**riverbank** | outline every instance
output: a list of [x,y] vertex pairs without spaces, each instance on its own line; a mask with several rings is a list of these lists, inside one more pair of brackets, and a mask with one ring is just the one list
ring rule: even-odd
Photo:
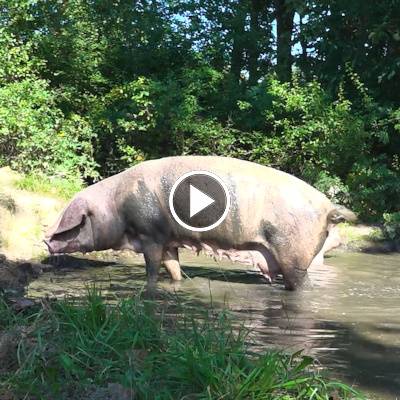
[[339,247],[340,251],[375,253],[381,253],[400,252],[400,242],[395,240],[388,240],[384,235],[382,227],[375,225],[369,225],[359,224],[355,225],[346,223],[342,223],[338,225],[342,243]]
[[202,307],[182,308],[178,299],[170,295],[157,302],[148,301],[139,294],[132,298],[118,300],[114,306],[104,304],[100,292],[92,288],[84,301],[70,299],[54,302],[45,301],[18,314],[0,298],[0,399],[43,398],[100,400],[105,399],[254,399],[362,399],[361,395],[349,386],[330,380],[318,372],[313,359],[300,353],[290,355],[272,351],[254,355],[251,349],[251,332],[242,327],[238,327],[227,311],[216,311]]

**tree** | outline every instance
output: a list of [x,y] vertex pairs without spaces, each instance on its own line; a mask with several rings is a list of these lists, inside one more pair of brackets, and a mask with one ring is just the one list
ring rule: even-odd
[[287,82],[291,80],[293,59],[292,56],[292,38],[294,19],[295,10],[291,1],[292,0],[275,0],[275,10],[277,29],[277,74],[279,79],[283,82]]
[[353,1],[339,0],[331,1],[308,1],[307,13],[308,21],[303,26],[303,34],[307,39],[308,49],[314,49],[306,63],[302,62],[302,69],[310,72],[318,77],[332,90],[336,91],[346,72],[345,65],[350,65],[353,71],[358,74],[363,82],[383,101],[390,101],[399,102],[400,95],[400,2],[396,0],[386,0],[378,2],[357,0]]

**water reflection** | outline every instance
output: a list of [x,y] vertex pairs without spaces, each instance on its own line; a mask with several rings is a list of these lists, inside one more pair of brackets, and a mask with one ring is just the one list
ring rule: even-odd
[[[301,349],[316,357],[336,374],[341,377],[345,376],[350,383],[357,382],[362,388],[366,388],[378,398],[395,399],[400,393],[400,255],[340,254],[327,260],[329,266],[312,268],[309,273],[309,283],[303,290],[295,292],[284,291],[282,282],[266,286],[264,279],[255,272],[240,266],[227,263],[216,263],[208,258],[185,254],[183,258],[184,269],[187,279],[173,286],[164,274],[159,286],[170,291],[177,291],[184,302],[200,301],[213,303],[217,307],[228,305],[239,318],[254,328],[254,337],[258,347],[277,347],[293,351]],[[78,263],[73,258],[70,267],[61,269],[56,273],[45,274],[29,287],[29,296],[63,296],[67,294],[77,296],[85,294],[85,285],[95,282],[103,287],[103,294],[108,297],[129,294],[143,286],[145,277],[142,259],[138,257],[129,262],[134,266],[111,265],[108,261],[88,267],[86,259]]]

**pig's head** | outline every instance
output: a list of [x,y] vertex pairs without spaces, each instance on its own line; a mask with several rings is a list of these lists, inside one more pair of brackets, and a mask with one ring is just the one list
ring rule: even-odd
[[46,233],[45,242],[51,254],[57,253],[88,252],[95,250],[95,240],[93,232],[92,219],[93,217],[90,212],[87,200],[78,197],[73,200],[72,201],[63,212],[53,227]]
[[46,234],[45,241],[51,254],[58,253],[89,252],[96,250],[103,250],[118,247],[124,238],[125,226],[122,222],[113,206],[113,203],[100,196],[95,201],[81,196],[76,196],[63,212],[54,226]]

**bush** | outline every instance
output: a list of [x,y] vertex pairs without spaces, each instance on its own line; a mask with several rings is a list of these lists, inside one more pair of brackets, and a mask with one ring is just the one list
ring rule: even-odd
[[356,163],[352,169],[348,177],[347,182],[352,195],[353,204],[356,211],[360,213],[360,216],[366,220],[375,221],[381,219],[383,214],[387,212],[391,213],[397,211],[399,207],[400,191],[400,172],[388,167],[384,159],[380,158],[374,158],[370,159],[366,159]]
[[393,213],[385,213],[383,214],[384,222],[384,227],[383,232],[386,237],[391,240],[400,240],[400,212],[397,212]]
[[[307,177],[307,171],[311,170],[318,171],[314,177],[321,171],[343,178],[364,150],[367,135],[362,118],[353,112],[350,101],[342,99],[333,102],[318,82],[303,83],[299,80],[295,80],[292,85],[281,83],[272,76],[267,76],[264,81],[259,87],[249,90],[244,101],[238,102],[238,124],[248,126],[251,121],[259,121],[258,126],[253,125],[253,129],[263,131],[267,139],[263,144],[261,159],[270,160],[274,166],[301,177]],[[259,119],[262,114],[263,120]]]
[[344,184],[340,178],[336,176],[332,176],[328,173],[322,170],[314,180],[316,188],[327,195],[327,196],[333,203],[344,205],[348,205],[350,201],[350,197],[349,188]]
[[94,135],[88,123],[82,118],[74,114],[66,118],[55,105],[55,97],[44,80],[26,79],[19,82],[10,83],[0,88],[0,165],[9,165],[20,172],[29,173],[41,171],[49,175],[81,177],[97,177],[96,164],[93,158],[93,147],[92,142]]
[[8,33],[5,28],[0,28],[0,85],[11,83],[26,79],[37,79],[37,70],[44,66],[44,62],[36,57],[34,55],[35,45],[31,42],[24,43],[21,39],[17,39],[14,34]]
[[[210,133],[213,138],[207,145],[206,140],[202,140],[203,145],[202,152],[206,152],[204,147],[218,148],[219,154],[230,154],[275,167],[295,175],[309,182],[323,192],[335,202],[344,204],[356,210],[364,220],[381,221],[383,213],[397,211],[400,194],[400,163],[396,149],[400,149],[400,142],[398,134],[400,125],[399,110],[392,111],[378,106],[369,96],[367,91],[355,73],[350,76],[353,87],[352,96],[354,103],[347,99],[344,89],[340,89],[336,100],[315,81],[304,83],[297,76],[291,84],[278,82],[273,76],[268,76],[258,85],[249,89],[237,103],[237,108],[230,131],[235,133],[233,139],[230,134],[226,144],[226,134],[218,134],[226,145],[219,146],[216,134]],[[237,138],[250,138],[248,152],[235,151],[242,145],[243,140]],[[242,130],[253,129],[251,134]],[[202,133],[200,137],[206,137],[207,133]]]
[[244,132],[233,128],[229,126],[225,127],[215,121],[197,119],[188,126],[185,135],[183,149],[183,154],[214,155],[219,155],[233,157],[248,160],[252,160],[260,162],[261,158],[264,163],[268,163],[266,159],[261,157],[266,157],[263,151],[263,146],[266,138],[260,132]]
[[[152,129],[155,125],[155,116],[154,105],[151,98],[152,82],[147,79],[141,77],[124,85],[114,87],[105,95],[94,100],[90,114],[91,119],[98,138],[98,146],[96,150],[96,158],[100,164],[103,176],[112,175],[147,158],[146,144],[154,149],[154,136],[150,135]],[[153,146],[149,143],[153,142]]]

